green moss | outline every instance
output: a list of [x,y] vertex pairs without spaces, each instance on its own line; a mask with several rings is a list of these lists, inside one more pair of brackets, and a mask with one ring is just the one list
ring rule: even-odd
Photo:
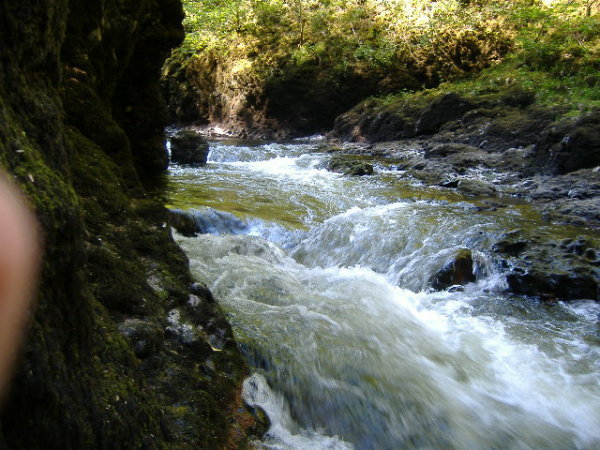
[[[144,153],[130,143],[140,133],[149,140],[141,145],[151,156],[156,149],[147,145],[151,141],[162,145],[163,116],[156,97],[158,69],[167,49],[178,40],[177,1],[141,0],[132,8],[115,3],[70,1],[71,13],[68,38],[62,41],[67,19],[66,2],[36,2],[25,0],[8,7],[11,13],[0,15],[0,28],[14,31],[0,51],[0,161],[22,187],[41,224],[44,237],[44,261],[36,307],[10,395],[2,413],[0,446],[10,448],[195,448],[221,448],[228,438],[228,407],[233,407],[246,368],[234,344],[218,355],[217,372],[207,375],[201,368],[213,350],[201,340],[189,346],[175,335],[164,335],[168,310],[188,303],[190,279],[186,257],[171,239],[161,193],[144,191],[139,179],[146,175],[139,161]],[[164,345],[154,345],[149,353],[136,353],[135,340],[126,338],[119,329],[128,319],[145,323]],[[216,325],[231,333],[218,308],[207,306],[199,312],[184,308],[185,321],[197,323],[207,330]],[[150,126],[133,129],[125,117],[130,107]],[[176,408],[190,399],[194,402],[184,413]],[[184,416],[186,424],[178,434],[176,422]],[[59,66],[65,70],[62,81],[55,72]]]

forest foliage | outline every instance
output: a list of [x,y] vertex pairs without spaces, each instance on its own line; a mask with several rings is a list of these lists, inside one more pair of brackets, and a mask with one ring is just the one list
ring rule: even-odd
[[196,59],[211,60],[232,73],[243,73],[245,78],[265,83],[302,73],[302,77],[324,80],[332,87],[350,78],[367,80],[372,84],[367,95],[383,95],[437,87],[442,83],[466,79],[488,67],[492,77],[516,80],[525,88],[536,87],[551,101],[572,101],[571,95],[583,102],[597,102],[600,83],[600,0],[320,0],[184,0],[186,41],[172,56],[184,68]]

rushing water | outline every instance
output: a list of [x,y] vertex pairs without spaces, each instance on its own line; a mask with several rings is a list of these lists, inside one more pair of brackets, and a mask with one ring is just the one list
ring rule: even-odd
[[[255,371],[245,385],[246,400],[264,407],[273,425],[259,446],[275,449],[391,449],[406,448],[485,449],[600,448],[600,351],[597,320],[600,309],[594,301],[546,306],[506,295],[503,274],[489,250],[503,232],[518,227],[535,227],[538,233],[565,233],[537,222],[537,217],[524,205],[515,204],[498,212],[476,212],[473,202],[442,189],[425,188],[402,180],[397,172],[379,164],[376,176],[364,178],[347,177],[323,170],[330,155],[318,152],[316,142],[246,146],[235,142],[213,142],[208,166],[198,169],[175,167],[171,170],[171,202],[174,207],[192,210],[209,233],[196,238],[177,238],[190,257],[193,276],[209,285],[229,316],[237,338]],[[478,281],[461,290],[428,291],[428,281],[460,247],[473,251]]]

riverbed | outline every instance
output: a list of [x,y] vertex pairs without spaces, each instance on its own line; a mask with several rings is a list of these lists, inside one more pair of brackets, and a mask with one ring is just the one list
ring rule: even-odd
[[[600,448],[600,339],[598,333],[599,304],[588,300],[546,303],[506,292],[506,270],[490,248],[507,232],[517,227],[563,238],[575,233],[573,228],[549,225],[528,205],[516,199],[504,202],[509,206],[496,211],[479,207],[481,199],[464,197],[454,191],[421,185],[383,161],[375,161],[375,176],[351,177],[325,170],[331,154],[321,151],[318,138],[285,143],[254,143],[222,140],[212,142],[207,166],[199,168],[172,166],[170,174],[170,207],[192,211],[208,233],[195,238],[176,237],[189,256],[194,278],[207,284],[229,317],[238,342],[254,371],[245,384],[246,401],[263,407],[272,421],[271,429],[257,446],[271,449],[526,448]],[[470,249],[477,281],[442,291],[431,290],[431,279],[457,250]]]

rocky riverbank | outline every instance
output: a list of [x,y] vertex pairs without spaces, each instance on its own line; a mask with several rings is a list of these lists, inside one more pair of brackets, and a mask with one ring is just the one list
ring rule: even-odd
[[507,90],[485,96],[465,96],[449,93],[433,98],[425,96],[392,105],[376,100],[368,100],[337,118],[334,129],[328,134],[328,139],[335,144],[328,150],[345,154],[368,155],[384,161],[393,169],[425,185],[448,189],[478,200],[477,211],[497,210],[518,199],[533,206],[545,222],[572,226],[572,237],[558,239],[533,230],[513,230],[494,246],[500,264],[510,268],[507,287],[515,293],[550,299],[598,298],[600,260],[597,256],[598,241],[593,238],[600,224],[600,111],[593,111],[578,117],[563,117],[564,109],[537,106],[533,92]]
[[0,8],[0,161],[25,192],[39,219],[44,235],[44,263],[36,307],[27,334],[27,341],[1,415],[0,447],[13,449],[150,448],[243,448],[251,431],[260,432],[261,425],[244,406],[239,392],[247,371],[228,324],[206,288],[192,284],[187,259],[171,237],[167,211],[162,205],[162,177],[167,165],[163,131],[166,115],[159,93],[160,67],[172,48],[183,40],[182,9],[179,0],[114,2],[69,0],[4,2]]

